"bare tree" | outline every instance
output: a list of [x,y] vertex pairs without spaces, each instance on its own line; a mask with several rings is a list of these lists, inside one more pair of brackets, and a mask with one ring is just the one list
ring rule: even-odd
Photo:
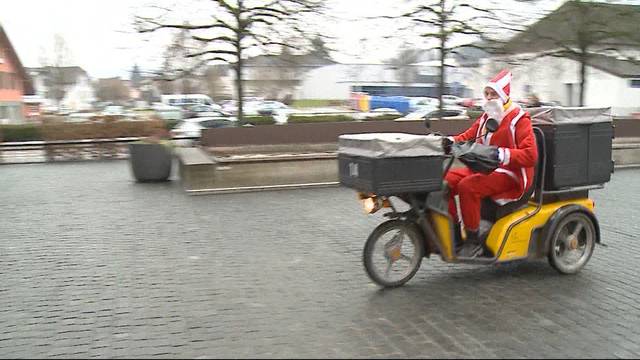
[[517,61],[526,61],[535,58],[545,56],[573,59],[579,63],[579,77],[580,85],[579,106],[584,105],[587,76],[586,68],[595,59],[602,55],[607,54],[618,57],[622,56],[633,62],[639,62],[636,58],[625,53],[625,48],[632,47],[637,49],[640,45],[640,32],[637,27],[640,22],[640,5],[626,5],[598,2],[571,0],[532,26],[527,31],[516,36],[504,46],[504,51],[511,54],[526,53],[534,55],[521,55]]
[[199,42],[203,48],[192,49],[187,57],[200,59],[200,65],[217,61],[231,63],[236,73],[236,92],[238,100],[238,118],[242,123],[243,117],[243,75],[244,61],[248,51],[258,48],[268,52],[273,51],[273,46],[284,46],[297,48],[301,45],[287,41],[293,33],[302,35],[309,32],[301,22],[305,14],[318,13],[322,7],[322,0],[213,0],[209,2],[210,14],[209,20],[203,21],[195,21],[175,23],[166,19],[166,15],[171,13],[171,9],[164,9],[164,13],[156,16],[136,16],[137,31],[141,33],[147,33],[165,29],[176,29],[187,30],[191,32],[191,38]]
[[[66,79],[67,73],[64,68],[70,66],[71,56],[70,51],[62,35],[58,34],[54,34],[54,45],[52,57],[52,62],[48,64],[48,73],[49,97],[53,98],[59,107],[61,100],[65,97],[66,91],[66,85],[69,79]],[[47,59],[43,57],[42,59]]]
[[412,37],[417,37],[428,43],[434,44],[439,62],[438,96],[440,113],[443,109],[443,103],[442,98],[445,92],[447,67],[446,61],[453,55],[464,56],[461,43],[465,43],[464,48],[480,48],[490,53],[498,53],[506,33],[523,30],[521,26],[504,11],[500,12],[499,7],[493,1],[465,0],[408,0],[399,15],[385,15],[377,18],[391,19],[404,22],[400,29],[394,29],[394,33],[387,38],[395,38],[401,36],[405,39]]
[[[199,75],[199,61],[194,57],[189,57],[197,46],[190,33],[190,30],[185,28],[178,31],[175,35],[172,42],[165,51],[163,67],[161,73],[161,78],[168,82],[166,85],[171,90],[167,93],[174,93],[189,94],[197,92],[197,83],[196,79]],[[190,26],[186,22],[184,26]]]
[[418,71],[414,64],[420,61],[424,52],[423,50],[411,48],[406,45],[404,47],[396,57],[389,60],[388,63],[397,70],[398,79],[404,87],[413,82],[414,82],[418,75]]

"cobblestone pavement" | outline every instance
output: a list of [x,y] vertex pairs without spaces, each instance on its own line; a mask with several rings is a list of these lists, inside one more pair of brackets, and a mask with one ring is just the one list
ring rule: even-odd
[[560,276],[545,261],[497,266],[454,266],[435,259],[425,261],[415,278],[402,288],[383,292],[370,282],[360,264],[364,240],[382,218],[364,215],[352,190],[335,188],[192,197],[184,194],[178,182],[163,184],[134,184],[126,161],[60,164],[10,165],[0,167],[0,356],[37,358],[134,357],[194,358],[233,357],[640,357],[640,248],[636,242],[640,224],[640,170],[619,170],[605,190],[594,192],[605,247],[598,247],[587,267],[577,276]]

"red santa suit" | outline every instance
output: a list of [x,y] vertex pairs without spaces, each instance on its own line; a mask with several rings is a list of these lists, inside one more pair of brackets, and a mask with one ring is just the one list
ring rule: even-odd
[[496,202],[501,205],[517,200],[532,186],[535,165],[537,161],[537,148],[529,114],[513,103],[509,98],[510,93],[511,73],[504,70],[486,85],[496,91],[504,104],[504,115],[497,130],[493,133],[486,131],[485,127],[488,117],[486,112],[481,115],[468,130],[452,138],[454,142],[460,142],[480,137],[475,142],[498,147],[500,162],[499,167],[490,174],[474,173],[467,167],[450,170],[445,178],[450,189],[449,210],[455,221],[459,221],[457,214],[454,196],[459,195],[463,221],[466,228],[471,231],[477,231],[479,227],[481,200],[486,197],[490,197]]

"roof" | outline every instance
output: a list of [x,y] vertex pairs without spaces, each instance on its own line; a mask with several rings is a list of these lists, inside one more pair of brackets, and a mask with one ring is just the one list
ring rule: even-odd
[[587,60],[587,64],[592,67],[597,69],[623,78],[640,77],[640,62],[634,62],[609,56],[597,54],[591,54]]
[[76,66],[63,67],[45,66],[47,67],[31,68],[27,68],[28,71],[37,73],[39,76],[43,76],[46,85],[49,85],[53,73],[59,70],[61,72],[62,82],[63,85],[72,85],[76,84],[80,76],[89,77],[86,71],[80,67]]
[[[637,30],[640,23],[640,5],[613,4],[597,2],[567,1],[563,5],[508,41],[503,49],[508,53],[514,54],[523,53],[532,53],[558,49],[558,43],[574,47],[578,46],[580,37],[584,37],[600,45],[640,46],[640,31]],[[611,38],[609,34],[616,34],[615,38]],[[602,38],[603,34],[608,34],[606,38]]]
[[2,26],[0,24],[0,44],[5,44],[9,54],[18,71],[24,82],[24,95],[31,95],[35,94],[33,83],[31,78],[23,66],[12,44]]

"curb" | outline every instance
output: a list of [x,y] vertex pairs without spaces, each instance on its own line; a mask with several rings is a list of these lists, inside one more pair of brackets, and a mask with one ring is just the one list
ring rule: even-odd
[[[186,190],[187,194],[195,196],[200,195],[229,194],[268,191],[275,191],[301,189],[315,188],[340,187],[340,182],[325,182],[321,183],[313,183],[295,184],[277,185],[255,186],[220,188],[199,189],[191,190]],[[640,168],[640,164],[627,164],[625,165],[618,165],[614,166],[614,169],[629,169]]]
[[241,187],[219,188],[202,189],[190,190],[186,190],[187,194],[196,196],[200,195],[225,194],[230,193],[237,193],[250,192],[267,191],[288,190],[299,189],[318,188],[337,187],[341,184],[338,182],[324,182],[322,183],[290,184],[282,185],[252,186]]

